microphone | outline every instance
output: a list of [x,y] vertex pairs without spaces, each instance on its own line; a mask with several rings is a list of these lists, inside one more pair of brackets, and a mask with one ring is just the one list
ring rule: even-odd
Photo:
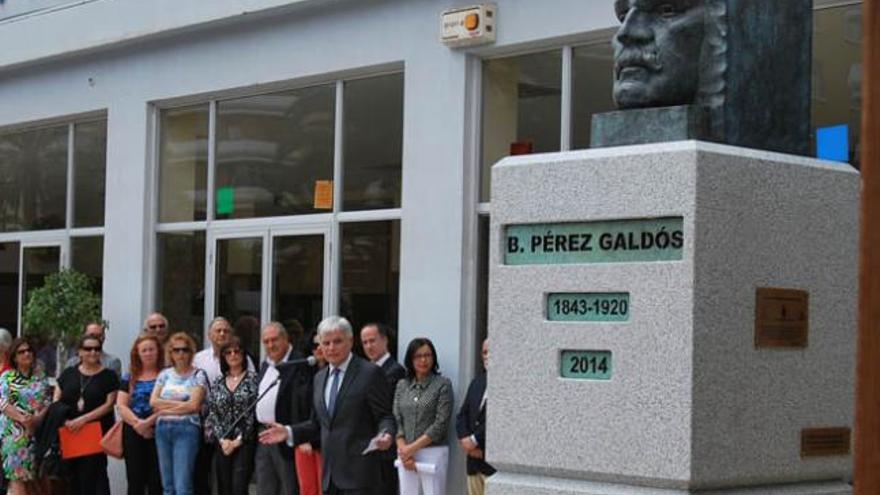
[[295,359],[276,364],[275,367],[280,371],[293,367],[301,365],[306,365],[312,367],[317,365],[317,359],[313,356],[309,356],[304,358]]

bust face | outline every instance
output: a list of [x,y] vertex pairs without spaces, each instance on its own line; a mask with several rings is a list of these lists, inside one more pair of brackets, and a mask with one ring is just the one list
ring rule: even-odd
[[699,86],[701,54],[707,16],[705,0],[615,0],[616,13],[622,24],[613,40],[615,59],[614,86],[614,99],[620,109],[682,105],[694,103]]

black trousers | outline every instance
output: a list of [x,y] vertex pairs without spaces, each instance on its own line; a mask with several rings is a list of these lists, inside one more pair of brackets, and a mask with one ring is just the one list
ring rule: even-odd
[[218,495],[249,495],[249,485],[253,472],[254,465],[255,443],[249,442],[244,444],[229,456],[224,455],[219,446],[215,449],[214,462]]
[[348,490],[343,490],[336,487],[331,478],[329,485],[329,489],[324,491],[324,495],[377,495],[377,492],[375,488],[370,489]]
[[208,443],[203,440],[201,440],[195,463],[195,470],[193,479],[194,495],[212,495],[211,485],[212,479],[211,469],[213,462],[215,447],[215,443]]
[[123,424],[123,454],[125,463],[128,487],[127,491],[128,495],[161,495],[162,491],[155,440],[143,437],[127,424]]
[[76,458],[65,461],[67,473],[68,485],[68,495],[110,495],[109,481],[107,473],[107,458],[105,454],[96,454],[92,455]]
[[399,484],[397,468],[394,467],[394,461],[396,458],[396,449],[390,449],[395,452],[390,457],[383,452],[380,467],[380,474],[381,484],[378,493],[380,495],[397,495],[399,492]]

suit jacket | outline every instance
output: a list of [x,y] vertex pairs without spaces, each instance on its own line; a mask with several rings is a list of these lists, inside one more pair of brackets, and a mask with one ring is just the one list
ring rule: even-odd
[[[275,418],[277,423],[284,425],[292,425],[307,420],[310,415],[311,384],[315,369],[304,363],[292,366],[278,366],[280,379],[275,407]],[[293,450],[284,443],[280,443],[279,447],[285,456],[293,456]],[[264,360],[261,364],[257,382],[261,381],[268,367],[268,363]],[[298,351],[294,350],[289,354],[287,361],[302,359],[303,355]]]
[[372,438],[380,432],[386,432],[394,436],[396,427],[391,411],[391,398],[384,375],[378,366],[356,356],[352,356],[337,395],[335,411],[332,417],[328,412],[324,397],[330,366],[325,367],[315,375],[312,399],[312,413],[309,420],[293,426],[294,443],[301,444],[319,433],[321,440],[323,463],[323,491],[328,491],[331,478],[336,487],[342,490],[372,489],[380,484],[379,473],[380,457],[377,452],[362,455]]
[[[486,407],[480,408],[487,384],[487,373],[480,373],[471,383],[468,389],[466,397],[456,418],[456,431],[459,439],[468,437],[472,435],[476,438],[479,448],[486,454]],[[467,475],[474,475],[480,473],[488,476],[495,473],[495,469],[483,459],[477,459],[467,456]]]
[[381,369],[389,386],[389,392],[392,396],[396,388],[396,385],[399,380],[405,377],[406,373],[405,368],[396,361],[393,357],[390,357],[382,364]]

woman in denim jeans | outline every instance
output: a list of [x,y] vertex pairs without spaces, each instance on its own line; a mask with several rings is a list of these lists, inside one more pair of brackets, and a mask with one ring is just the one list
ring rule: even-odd
[[192,366],[192,362],[196,346],[192,338],[184,332],[177,332],[169,338],[165,347],[166,361],[173,365],[159,373],[149,403],[159,415],[156,428],[156,440],[163,491],[164,495],[193,495],[193,472],[201,435],[199,412],[208,385],[205,373]]

